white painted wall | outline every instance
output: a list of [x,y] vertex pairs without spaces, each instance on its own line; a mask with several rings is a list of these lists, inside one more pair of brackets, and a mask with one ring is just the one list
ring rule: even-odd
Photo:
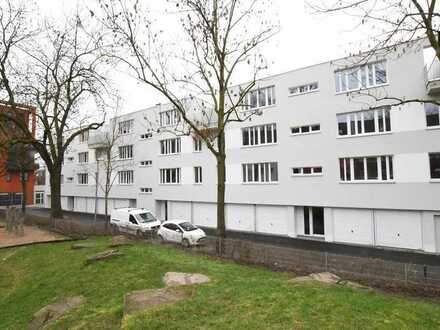
[[429,157],[427,153],[413,153],[411,154],[395,154],[393,160],[395,182],[429,182],[430,178]]
[[394,132],[411,131],[425,129],[426,123],[424,108],[423,104],[415,103],[409,103],[393,108],[390,114],[392,125],[392,131]]
[[226,228],[230,230],[247,231],[255,231],[255,206],[251,204],[227,204],[225,212],[226,216]]
[[197,225],[209,227],[216,227],[216,205],[213,203],[204,203],[194,202],[193,211],[194,211],[193,215],[194,223]]
[[289,217],[289,208],[285,206],[263,205],[257,205],[256,211],[257,227],[256,225],[257,232],[275,234],[283,235],[287,235],[288,231],[288,225],[289,221],[293,221],[292,217]]
[[372,245],[374,244],[373,219],[373,214],[372,210],[352,209],[342,209],[338,208],[333,210],[334,236],[334,241],[337,242],[357,244],[363,244]]

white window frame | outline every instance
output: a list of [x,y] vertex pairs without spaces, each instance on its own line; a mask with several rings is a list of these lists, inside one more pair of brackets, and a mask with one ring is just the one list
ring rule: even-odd
[[194,184],[202,184],[203,182],[203,176],[202,167],[200,166],[195,166],[194,169]]
[[132,185],[134,182],[134,171],[132,170],[121,170],[123,171],[118,171],[118,184],[121,185]]
[[159,172],[159,184],[162,185],[177,185],[181,183],[181,168],[161,168]]
[[[258,88],[253,90],[248,93],[246,98],[247,102],[246,109],[249,110],[253,110],[255,109],[268,107],[276,105],[276,104],[275,84],[270,86]],[[260,104],[260,99],[259,94],[264,92],[265,94],[265,103],[264,105]],[[252,96],[253,98],[254,92],[257,98],[256,106],[252,106],[251,101]]]
[[129,134],[133,132],[134,124],[134,119],[130,119],[126,120],[118,122],[118,131],[119,135],[124,135]]
[[[321,132],[321,126],[320,122],[315,124],[304,125],[298,126],[294,126],[290,127],[290,135],[293,136],[301,135],[316,134]],[[293,132],[294,129],[298,129],[299,132]],[[312,129],[319,125],[319,129]],[[306,130],[307,127],[307,132]]]
[[172,110],[167,110],[159,112],[159,123],[160,127],[166,127],[173,126],[177,125],[181,123],[181,116],[178,110],[174,109],[170,109]]
[[78,163],[81,164],[85,164],[89,162],[89,154],[87,150],[86,152],[82,152],[78,153]]
[[80,185],[88,185],[88,173],[77,173],[77,184]]
[[[379,60],[362,65],[340,70],[336,70],[334,74],[335,78],[335,86],[336,94],[340,94],[359,90],[384,86],[389,84],[389,75],[388,64],[387,60]],[[376,65],[383,63],[385,71],[386,77],[386,82],[382,83],[377,83]],[[358,83],[355,88],[349,88],[350,78],[350,74],[356,71],[356,79]],[[370,67],[372,68],[372,71],[370,72]],[[341,88],[345,85],[345,89]],[[370,73],[372,74],[370,77]]]
[[313,216],[313,209],[317,207],[304,206],[306,207],[303,207],[303,221],[305,224],[305,215],[306,209],[307,207],[309,225],[309,229],[310,233],[308,235],[305,231],[305,226],[304,229],[304,236],[311,237],[325,238],[325,211],[322,207],[319,207],[323,209],[323,222],[324,234],[316,234],[314,233]]
[[[306,177],[315,176],[322,176],[323,174],[323,170],[322,166],[307,166],[303,167],[293,167],[292,170],[292,176]],[[311,172],[309,173],[305,173],[305,170],[303,170],[308,168],[310,168]],[[295,169],[299,171],[299,173],[294,173]],[[317,171],[318,168],[322,170],[321,171]]]
[[[279,180],[278,162],[263,162],[259,163],[242,163],[242,184],[277,184]],[[276,169],[276,180],[272,180],[272,166],[275,165]]]
[[[340,174],[339,178],[341,183],[395,183],[394,172],[393,155],[387,155],[364,156],[354,157],[347,157],[339,158],[339,164]],[[368,179],[367,158],[376,158],[378,174],[378,179]],[[354,170],[354,159],[359,159],[357,158],[361,158],[363,162],[364,179],[355,179]],[[382,160],[383,156],[385,159],[385,165],[386,179],[383,178],[382,167]],[[348,173],[347,168],[349,168],[350,177],[348,179]],[[343,166],[341,169],[341,161]]]
[[[392,134],[391,111],[389,106],[379,108],[354,112],[344,113],[337,114],[337,138],[343,138],[359,136],[379,135],[386,134]],[[369,112],[373,112],[374,118],[374,124],[375,128],[374,132],[365,132],[365,122],[364,115]],[[340,118],[344,118],[345,116],[345,121],[340,121],[346,123],[347,129],[347,135],[340,135],[339,128]],[[383,132],[379,130],[379,121],[382,121]],[[386,119],[388,114],[389,121],[389,130],[387,130]],[[351,125],[352,121],[354,124],[354,129],[355,133],[352,135]],[[382,118],[380,120],[378,115],[381,114]],[[360,121],[360,127],[358,126]],[[361,133],[358,133],[360,129]]]
[[292,87],[289,88],[289,96],[293,96],[306,94],[316,92],[320,91],[319,90],[319,83],[320,82],[316,81],[314,82],[313,82],[305,84]]
[[201,138],[193,137],[193,152],[200,152],[202,151],[203,141]]
[[152,188],[150,187],[141,187],[140,190],[140,192],[138,193],[143,194],[152,194]]
[[152,165],[152,160],[144,160],[139,162],[139,167],[151,167]]
[[129,160],[133,159],[134,153],[134,149],[133,145],[123,145],[125,146],[120,146],[118,147],[119,157],[120,160]]
[[147,140],[152,139],[153,135],[153,133],[145,133],[140,135],[140,140]]
[[79,143],[84,143],[88,141],[89,137],[89,131],[87,130],[88,131],[84,131],[78,135]]
[[[436,104],[430,103],[424,103],[425,119],[425,121],[427,129],[436,129],[440,128],[440,106]],[[437,113],[436,113],[438,124],[436,125],[428,125],[428,117],[427,119],[428,111],[428,107],[435,107]]]
[[[173,138],[161,140],[159,142],[159,154],[162,155],[173,155],[180,154],[181,152],[181,138],[179,137],[177,138]],[[174,147],[175,151],[173,153],[173,149]]]
[[36,191],[35,194],[35,205],[44,205],[44,191]]
[[[268,124],[246,127],[242,128],[241,133],[242,147],[246,148],[251,147],[261,146],[274,145],[278,143],[278,134],[277,127],[276,123],[272,123]],[[244,144],[244,137],[246,133],[248,144]],[[261,144],[261,140],[262,132],[264,137],[265,142]],[[267,142],[270,135],[271,142]]]

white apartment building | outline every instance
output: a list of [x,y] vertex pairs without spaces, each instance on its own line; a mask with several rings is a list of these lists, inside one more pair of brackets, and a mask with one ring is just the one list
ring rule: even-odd
[[[440,254],[440,128],[439,107],[431,104],[412,103],[392,107],[389,100],[372,103],[372,98],[355,96],[359,91],[380,97],[385,95],[408,99],[435,97],[440,90],[436,79],[440,78],[439,62],[425,68],[423,46],[416,44],[404,52],[398,47],[396,52],[372,55],[364,65],[355,64],[352,57],[315,65],[262,79],[248,97],[252,108],[259,108],[261,114],[244,122],[231,124],[226,133],[227,148],[226,223],[229,230],[367,246],[408,249]],[[120,167],[110,197],[110,208],[133,206],[152,209],[160,219],[182,218],[204,227],[216,227],[216,163],[206,146],[189,136],[178,136],[169,132],[161,133],[151,130],[147,118],[157,118],[160,126],[173,126],[180,116],[167,105],[156,106],[118,117],[118,130],[123,136],[118,142]],[[66,156],[63,170],[62,205],[67,210],[93,213],[95,204],[95,163],[96,133],[90,133],[90,138],[82,137],[74,143]],[[40,199],[44,195],[43,206],[50,207],[50,189],[48,185],[34,188]],[[103,193],[99,190],[98,212],[103,213]]]

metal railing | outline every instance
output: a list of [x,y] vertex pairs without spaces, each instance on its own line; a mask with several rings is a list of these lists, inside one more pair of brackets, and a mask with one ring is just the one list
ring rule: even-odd
[[434,57],[434,58],[430,65],[426,68],[427,78],[428,83],[429,81],[440,80],[440,62],[438,58],[436,57]]

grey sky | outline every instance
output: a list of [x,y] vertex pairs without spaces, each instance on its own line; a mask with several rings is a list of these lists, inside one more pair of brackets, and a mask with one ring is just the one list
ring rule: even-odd
[[[355,25],[354,21],[340,15],[329,16],[315,15],[310,13],[303,0],[273,0],[273,5],[268,14],[279,18],[280,31],[264,48],[263,53],[271,64],[263,74],[264,76],[278,73],[326,61],[347,55],[349,51],[355,49],[349,44],[352,42],[356,43],[361,39],[366,38],[359,29],[351,30]],[[122,112],[129,112],[150,106],[165,101],[162,97],[147,87],[138,84],[130,77],[122,73],[115,73],[114,78],[124,100]],[[55,17],[62,15],[63,11],[69,11],[75,8],[77,4],[77,0],[39,0],[38,4],[45,15],[51,15]],[[146,4],[151,8],[159,12],[161,8],[160,1],[156,0]],[[245,76],[242,81],[247,81]]]

